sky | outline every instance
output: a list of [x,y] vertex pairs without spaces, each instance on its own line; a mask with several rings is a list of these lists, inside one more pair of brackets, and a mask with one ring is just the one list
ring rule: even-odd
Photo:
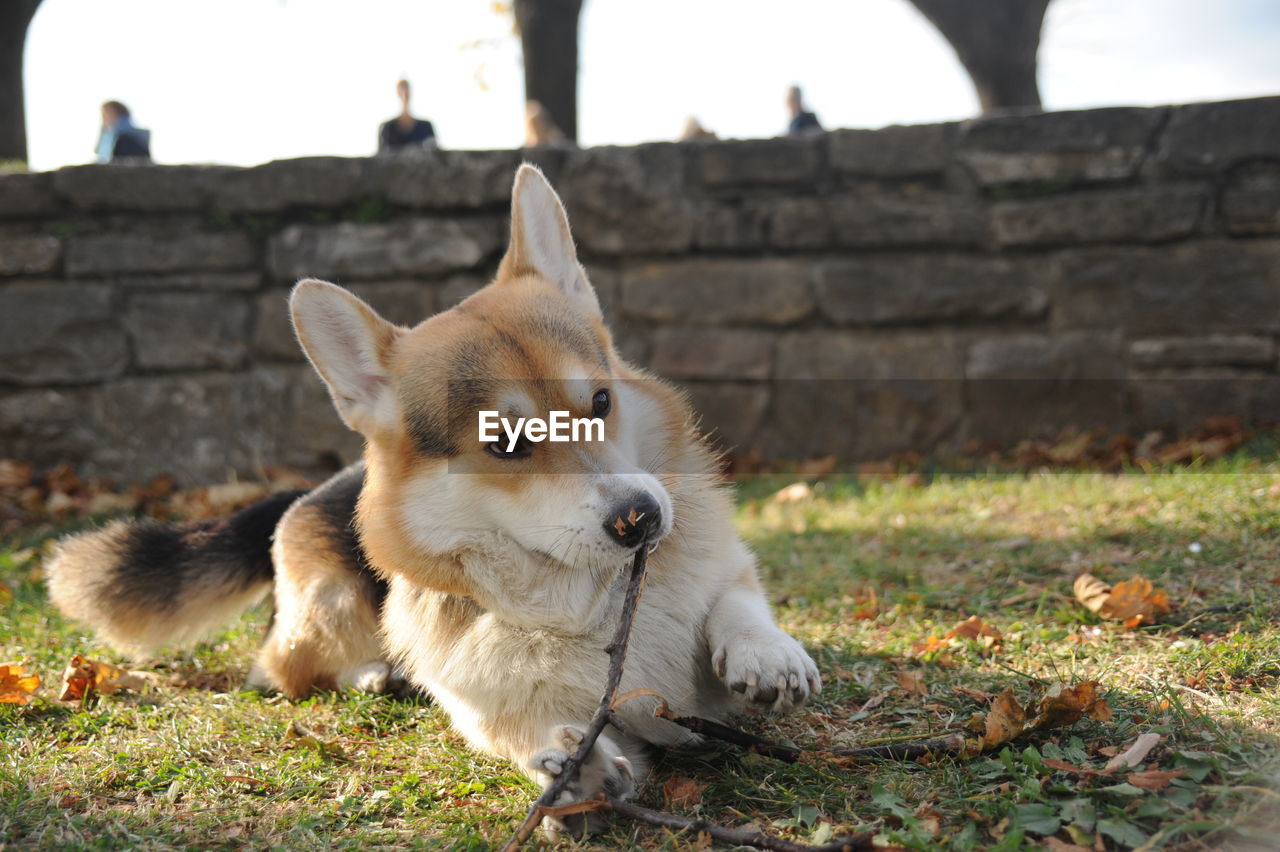
[[[523,89],[519,48],[510,17],[489,0],[50,0],[44,0],[29,30],[24,64],[30,165],[39,171],[93,160],[102,100],[121,99],[152,134],[156,162],[250,164],[309,155],[365,156],[374,152],[378,124],[399,111],[393,84],[404,75],[414,83],[413,111],[433,121],[442,147],[511,148],[523,139]],[[676,138],[688,114],[725,139],[776,136],[785,126],[784,93],[791,83],[803,85],[809,103],[827,127],[869,127],[959,119],[975,115],[978,103],[966,76],[943,38],[903,0],[584,0],[581,30],[579,113],[581,145],[627,144]],[[1275,0],[1053,0],[1045,25],[1040,53],[1040,91],[1048,109],[1175,103],[1280,94],[1280,3]]]

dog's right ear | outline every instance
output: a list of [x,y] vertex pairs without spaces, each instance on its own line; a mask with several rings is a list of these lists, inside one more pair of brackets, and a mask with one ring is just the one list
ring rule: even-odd
[[305,353],[326,384],[339,415],[348,426],[368,437],[395,427],[399,420],[398,404],[387,365],[391,346],[402,330],[383,319],[366,303],[343,288],[315,279],[306,279],[296,285],[290,297],[290,307],[295,331]]

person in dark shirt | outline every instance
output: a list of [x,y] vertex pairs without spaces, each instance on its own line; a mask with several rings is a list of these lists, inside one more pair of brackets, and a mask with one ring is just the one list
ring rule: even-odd
[[123,160],[150,160],[150,131],[139,128],[133,125],[130,112],[124,104],[118,101],[107,101],[101,106],[102,126],[96,150],[98,163],[108,163]]
[[802,92],[799,86],[792,86],[788,89],[786,103],[791,118],[789,124],[787,134],[791,136],[798,136],[816,132],[821,132],[823,129],[814,113],[805,109]]
[[402,110],[399,116],[383,123],[379,130],[378,153],[383,154],[416,148],[431,148],[436,146],[434,129],[430,121],[415,118],[410,111],[410,83],[402,78],[396,85],[397,93],[402,105]]

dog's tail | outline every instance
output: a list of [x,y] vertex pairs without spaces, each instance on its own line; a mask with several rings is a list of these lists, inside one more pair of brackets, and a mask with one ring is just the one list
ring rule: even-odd
[[112,647],[135,656],[146,656],[165,646],[189,646],[257,602],[270,590],[274,573],[270,552],[274,528],[290,505],[306,493],[305,489],[277,493],[228,517],[214,520],[169,524],[147,521],[115,521],[100,529],[60,541],[45,568],[50,598],[63,614],[88,624]]

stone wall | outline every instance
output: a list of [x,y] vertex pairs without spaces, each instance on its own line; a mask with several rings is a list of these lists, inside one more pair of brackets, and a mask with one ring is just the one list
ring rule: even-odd
[[1276,346],[1280,333],[1280,98],[1149,109],[1124,108],[992,118],[952,124],[835,131],[817,137],[558,151],[433,152],[393,159],[310,158],[250,168],[90,166],[0,177],[0,454],[47,463],[70,459],[90,472],[134,479],[167,470],[195,482],[274,462],[315,470],[358,453],[358,441],[340,425],[289,332],[284,298],[296,277],[319,276],[347,285],[392,319],[408,324],[454,303],[486,282],[504,250],[509,183],[520,159],[538,161],[566,199],[581,252],[625,353],[684,386],[727,444],[777,460],[831,454],[852,460],[1103,424],[1110,429],[1188,428],[1211,413],[1280,420]]

